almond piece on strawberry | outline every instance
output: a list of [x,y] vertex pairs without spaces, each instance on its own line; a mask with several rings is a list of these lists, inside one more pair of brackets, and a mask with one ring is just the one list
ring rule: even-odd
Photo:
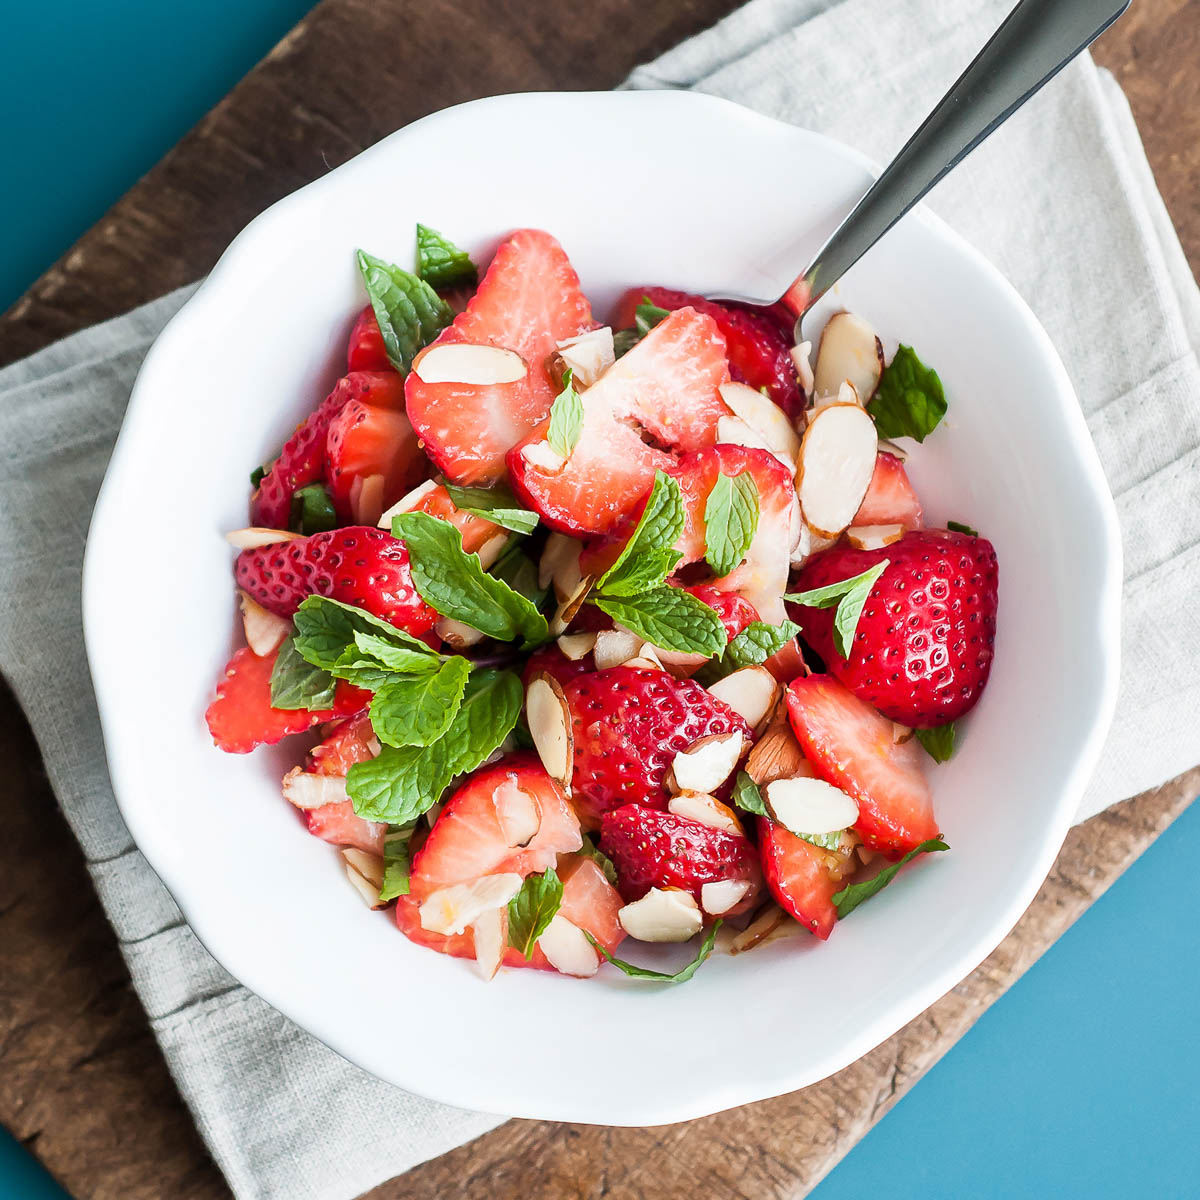
[[[560,244],[548,233],[525,228],[516,232],[502,243],[468,307],[416,359],[405,385],[408,415],[430,458],[451,481],[465,485],[490,484],[503,477],[507,451],[547,417],[557,391],[545,366],[561,341],[592,329],[594,322],[576,274]],[[427,382],[420,377],[421,358],[434,348],[454,344],[497,347],[518,354],[528,369],[519,379],[492,383]]]

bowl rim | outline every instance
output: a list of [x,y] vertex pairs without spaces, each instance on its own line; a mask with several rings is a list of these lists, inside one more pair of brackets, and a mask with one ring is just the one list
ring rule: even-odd
[[[722,98],[689,91],[667,89],[600,92],[517,92],[470,101],[433,113],[389,135],[325,175],[284,196],[249,222],[228,246],[210,272],[159,333],[141,364],[91,519],[83,565],[82,598],[85,647],[95,689],[109,772],[118,807],[139,850],[173,897],[189,927],[208,951],[239,983],[352,1064],[397,1086],[441,1103],[513,1117],[597,1123],[586,1095],[549,1111],[533,1097],[515,1098],[485,1072],[474,1079],[472,1095],[431,1080],[407,1081],[369,1061],[346,1042],[336,1020],[308,1011],[237,947],[222,943],[222,934],[205,920],[204,889],[191,886],[185,872],[175,871],[164,839],[165,822],[155,822],[153,808],[137,801],[127,786],[127,739],[121,736],[111,680],[98,667],[105,628],[101,558],[104,531],[134,442],[132,431],[146,405],[158,362],[186,332],[190,316],[219,301],[227,282],[240,268],[243,251],[260,228],[292,208],[345,185],[346,178],[389,153],[410,134],[487,109],[509,106],[568,105],[585,111],[598,106],[656,110],[656,120],[710,118],[762,134],[786,130],[797,142],[818,145],[874,176],[881,170],[871,159],[832,137],[794,126]],[[1013,285],[976,249],[930,210],[918,205],[904,219],[928,225],[957,254],[990,279],[1025,327],[1053,387],[1090,506],[1104,533],[1094,552],[1102,559],[1102,585],[1090,606],[1098,641],[1104,648],[1091,722],[1071,761],[1052,821],[1037,846],[1030,850],[1024,881],[997,910],[971,944],[832,1050],[821,1050],[799,1067],[776,1071],[765,1088],[763,1077],[717,1079],[704,1092],[667,1103],[643,1088],[616,1120],[607,1110],[603,1123],[633,1126],[660,1125],[691,1119],[810,1086],[854,1062],[903,1027],[975,969],[1007,935],[1036,894],[1056,858],[1085,787],[1097,764],[1116,704],[1119,667],[1122,552],[1115,505],[1069,377],[1047,333]]]

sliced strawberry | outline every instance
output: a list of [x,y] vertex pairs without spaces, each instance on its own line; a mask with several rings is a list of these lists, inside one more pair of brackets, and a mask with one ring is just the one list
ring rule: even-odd
[[753,908],[763,883],[757,855],[748,838],[667,812],[656,811],[639,804],[629,804],[604,814],[599,846],[612,861],[617,872],[619,892],[630,903],[644,896],[651,888],[678,888],[690,892],[699,905],[703,884],[729,880],[749,883],[749,891],[727,914],[733,915]]
[[305,811],[307,827],[312,834],[334,845],[355,847],[374,854],[382,854],[387,825],[383,822],[369,821],[355,814],[351,800],[346,800],[325,805]]
[[824,941],[828,938],[837,919],[833,896],[845,885],[830,872],[824,851],[776,824],[759,817],[759,842],[766,885],[777,902],[786,912]]
[[599,672],[579,675],[563,688],[572,719],[574,754],[571,798],[582,820],[594,828],[606,811],[633,802],[664,809],[669,798],[662,783],[676,753],[705,736],[740,731],[749,741],[752,735],[743,718],[691,679],[676,679],[663,671],[618,667]]
[[318,775],[344,777],[352,766],[376,756],[379,751],[379,744],[375,736],[368,714],[364,712],[339,723],[328,731],[326,738],[309,752],[308,769]]
[[729,413],[717,389],[729,379],[723,339],[712,319],[685,307],[665,319],[581,394],[584,411],[582,433],[563,467],[547,466],[540,455],[551,448],[544,442],[548,423],[541,425],[507,456],[510,475],[520,495],[555,530],[583,536],[613,532],[651,489],[655,469],[669,470],[674,462],[670,451],[691,452],[715,443],[718,418]]
[[[561,787],[545,772],[534,754],[515,754],[473,774],[445,804],[425,844],[413,858],[410,889],[419,902],[440,888],[478,879],[481,875],[514,872],[523,876],[553,867],[558,854],[579,850],[581,843],[579,823]],[[502,816],[512,809],[528,809],[530,803],[541,818],[535,835],[522,845],[507,841]]]
[[346,716],[360,711],[369,699],[369,694],[339,681],[335,694],[334,708],[330,710],[278,709],[271,706],[271,675],[278,653],[277,649],[260,658],[246,647],[235,652],[225,669],[216,689],[216,697],[206,711],[206,720],[215,744],[228,753],[246,753],[263,744],[274,744],[291,734],[304,732],[336,716]]
[[715,302],[700,296],[660,287],[630,288],[619,303],[613,318],[613,328],[628,328],[634,326],[637,308],[645,299],[655,306],[672,311],[688,306],[713,318],[726,341],[730,372],[733,379],[765,391],[789,416],[795,416],[801,409],[804,401],[791,355],[794,319],[779,306],[763,307],[733,302]]
[[502,527],[474,514],[457,509],[444,485],[435,485],[424,490],[407,511],[423,512],[453,524],[461,533],[464,552],[474,553],[496,536],[505,532]]
[[338,519],[364,525],[375,525],[384,510],[394,504],[424,476],[428,463],[404,411],[378,407],[353,399],[332,419],[327,432],[325,478]]
[[378,323],[371,305],[366,305],[359,314],[350,335],[347,354],[348,371],[388,371],[393,369],[389,359]]
[[315,593],[361,608],[419,637],[432,628],[438,616],[421,598],[413,585],[405,544],[378,527],[352,526],[240,552],[234,568],[238,585],[271,612],[291,617],[305,597]]
[[786,685],[798,676],[807,673],[807,666],[797,639],[793,638],[789,641],[775,654],[769,657],[763,664],[781,684]]
[[547,417],[556,392],[544,362],[556,349],[558,342],[594,327],[589,303],[581,292],[578,277],[559,243],[544,231],[525,229],[512,234],[499,248],[472,301],[433,344],[460,343],[491,345],[513,350],[526,361],[527,375],[517,382],[481,385],[424,382],[419,375],[423,353],[418,355],[406,383],[408,415],[431,459],[451,481],[461,484],[488,484],[503,477],[507,451]]
[[727,640],[731,641],[748,626],[760,619],[757,611],[751,603],[735,592],[725,591],[711,584],[689,586],[685,589],[715,611],[721,619],[725,629]]
[[[445,935],[424,929],[420,920],[420,906],[418,900],[410,894],[398,898],[394,913],[397,926],[409,940],[422,947],[453,957],[471,960],[475,960],[475,953],[473,932],[469,927],[459,934]],[[502,965],[515,968],[528,967],[545,970],[553,970],[537,948],[531,960],[526,960],[522,953],[510,946],[505,949],[502,959]]]
[[909,481],[902,462],[898,457],[886,452],[878,452],[875,469],[862,503],[851,524],[858,526],[901,524],[906,530],[919,529],[923,526],[922,506]]
[[893,723],[857,697],[829,674],[796,678],[789,687],[787,697],[789,719],[802,750],[819,776],[850,794],[859,805],[859,819],[855,828],[869,847],[892,859],[898,858],[938,833],[931,792],[921,768],[921,751],[915,739],[896,744]]

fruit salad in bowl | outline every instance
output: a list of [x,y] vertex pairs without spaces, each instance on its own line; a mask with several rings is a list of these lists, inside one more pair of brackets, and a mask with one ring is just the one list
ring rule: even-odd
[[[311,833],[336,847],[350,885],[419,947],[472,962],[484,979],[524,966],[585,978],[609,969],[652,982],[686,982],[715,951],[741,954],[770,941],[821,942],[910,862],[947,850],[955,826],[953,796],[936,812],[929,776],[951,757],[991,673],[999,575],[993,544],[965,523],[931,528],[905,466],[949,410],[940,376],[907,344],[886,356],[878,333],[852,311],[830,316],[816,346],[793,343],[793,315],[634,281],[609,312],[596,312],[564,248],[550,232],[526,227],[504,236],[488,263],[478,263],[440,232],[419,224],[412,265],[357,253],[366,304],[354,320],[341,378],[251,478],[247,525],[229,532],[243,633],[205,714],[215,746],[236,755],[284,741],[295,749],[280,790]],[[648,963],[638,943],[694,943],[678,961]]]

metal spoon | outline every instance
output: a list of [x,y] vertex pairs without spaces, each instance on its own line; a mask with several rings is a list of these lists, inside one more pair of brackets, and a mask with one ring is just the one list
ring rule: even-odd
[[783,296],[727,297],[757,304],[783,303],[796,318],[795,341],[801,342],[801,323],[809,310],[905,213],[924,197],[931,188],[1125,11],[1131,0],[1021,0],[903,148],[845,218]]

